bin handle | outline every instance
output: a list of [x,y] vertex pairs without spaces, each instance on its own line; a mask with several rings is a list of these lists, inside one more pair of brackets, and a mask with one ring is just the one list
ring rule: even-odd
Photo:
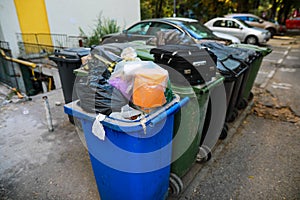
[[175,104],[171,107],[152,120],[150,122],[150,126],[154,126],[158,123],[163,119],[170,115],[171,115],[177,112],[177,111],[188,103],[190,99],[189,97],[186,97],[179,102]]
[[59,51],[57,51],[53,54],[57,57],[67,59],[80,59],[80,57],[77,53],[73,52],[66,52],[62,53]]
[[224,64],[222,60],[218,59],[219,61],[225,69],[227,69],[229,72],[235,76],[237,75],[237,73],[233,71]]
[[58,61],[63,61],[67,60],[69,62],[79,62],[77,61],[81,58],[77,57],[79,58],[71,58],[60,56],[55,56],[53,55],[49,57],[51,60]]
[[245,68],[244,68],[240,71],[237,73],[231,70],[230,68],[226,67],[224,63],[222,62],[224,61],[219,60],[223,67],[227,69],[228,71],[229,69],[229,72],[235,76],[236,77],[237,77],[241,74],[245,72],[247,70],[248,70],[249,67]]
[[221,83],[224,81],[224,77],[220,78],[218,78],[213,84],[209,84],[204,87],[201,91],[200,94],[204,94],[209,92],[211,89],[212,88]]
[[248,63],[242,60],[235,58],[231,55],[230,56],[229,55],[230,59],[240,62],[248,67],[250,66]]

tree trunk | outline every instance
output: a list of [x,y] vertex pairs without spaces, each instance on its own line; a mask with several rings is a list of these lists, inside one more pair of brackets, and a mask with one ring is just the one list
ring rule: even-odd
[[272,5],[270,17],[271,19],[275,19],[276,15],[276,13],[279,3],[277,0],[273,0],[273,4]]
[[163,17],[162,14],[163,16],[162,9],[163,0],[159,0],[158,5],[159,3],[158,10],[158,16],[159,18]]
[[240,13],[245,13],[249,12],[248,4],[248,0],[237,0],[238,5],[237,6],[237,12]]
[[283,1],[280,6],[280,9],[278,15],[279,23],[284,24],[286,19],[288,18],[288,15],[292,6],[292,2],[291,4],[290,0],[283,0]]

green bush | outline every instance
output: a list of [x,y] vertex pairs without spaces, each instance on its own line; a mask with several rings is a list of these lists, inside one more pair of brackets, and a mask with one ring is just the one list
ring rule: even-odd
[[102,17],[102,14],[99,14],[95,25],[90,36],[89,36],[85,33],[81,27],[79,27],[80,35],[82,37],[86,38],[83,44],[84,46],[89,47],[93,45],[99,45],[100,41],[101,43],[101,38],[105,35],[118,32],[120,31],[120,27],[117,23],[116,20],[111,19]]

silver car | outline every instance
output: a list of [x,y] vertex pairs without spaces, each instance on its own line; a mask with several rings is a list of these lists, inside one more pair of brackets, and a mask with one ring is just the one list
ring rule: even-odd
[[126,30],[121,33],[105,35],[102,39],[102,43],[121,42],[127,42],[137,40],[147,40],[156,36],[157,31],[172,30],[177,30],[181,33],[183,33],[194,40],[196,42],[200,42],[204,40],[209,40],[218,41],[226,43],[231,41],[231,43],[240,43],[240,40],[237,38],[227,34],[215,32],[213,32],[205,26],[198,21],[194,19],[184,18],[179,18],[168,18],[150,19],[141,21],[133,25]]
[[229,18],[239,19],[244,21],[248,24],[252,26],[265,29],[269,31],[270,31],[271,35],[272,36],[276,34],[280,34],[281,28],[280,30],[281,26],[278,24],[274,23],[270,21],[265,20],[255,15],[247,13],[232,13],[234,14],[229,14],[224,16],[224,17]]
[[206,26],[213,31],[220,32],[232,35],[240,39],[241,42],[248,44],[262,44],[267,42],[271,37],[271,36],[270,32],[264,29],[253,27],[246,23],[241,20],[230,18],[219,17],[210,20],[204,24]]

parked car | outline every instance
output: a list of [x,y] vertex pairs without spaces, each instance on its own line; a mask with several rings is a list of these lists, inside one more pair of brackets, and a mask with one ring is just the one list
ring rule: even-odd
[[239,39],[233,36],[227,34],[221,33],[216,33],[216,34],[196,20],[187,18],[161,18],[155,19],[144,20],[137,23],[125,30],[121,33],[105,35],[102,39],[102,43],[119,42],[124,42],[136,40],[148,40],[151,38],[155,37],[158,31],[171,30],[177,30],[180,32],[185,34],[196,42],[203,40],[214,40],[223,41],[226,43],[240,43]]
[[282,24],[278,24],[280,23],[276,20],[270,19],[270,22],[277,24],[279,27],[277,35],[284,35],[287,31],[286,26]]
[[219,17],[210,20],[203,25],[207,26],[210,30],[220,32],[232,35],[240,39],[242,43],[251,44],[261,44],[265,43],[269,40],[271,36],[270,32],[264,29],[253,27],[241,20],[236,19],[232,18]]
[[296,17],[294,18],[286,19],[285,24],[287,29],[300,29],[300,17]]
[[263,19],[255,15],[246,13],[233,13],[235,14],[231,14],[225,15],[225,17],[237,19],[243,20],[244,21],[250,25],[255,27],[262,28],[267,30],[271,33],[271,37],[275,35],[276,34],[281,34],[280,31],[280,25]]

